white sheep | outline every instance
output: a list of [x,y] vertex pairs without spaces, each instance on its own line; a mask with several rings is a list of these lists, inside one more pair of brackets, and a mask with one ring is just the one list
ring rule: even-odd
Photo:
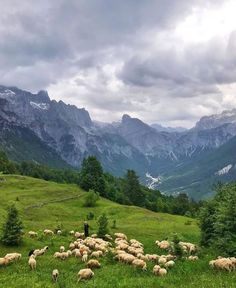
[[157,276],[165,276],[167,274],[167,270],[165,268],[161,268],[159,265],[155,265],[153,268],[153,274]]
[[10,253],[5,255],[5,258],[8,258],[10,262],[15,261],[17,261],[21,259],[22,255],[20,253],[14,252],[15,253]]
[[53,282],[57,282],[59,276],[59,272],[58,269],[54,269],[52,272],[52,278]]
[[44,231],[44,235],[49,236],[55,235],[54,234],[54,232],[52,230],[46,229]]
[[89,268],[84,268],[86,269],[81,269],[78,273],[78,282],[82,280],[86,280],[92,278],[94,276],[94,272]]
[[140,259],[135,259],[132,261],[132,265],[136,267],[142,268],[142,270],[146,270],[147,268],[146,262]]
[[90,259],[87,264],[86,266],[89,268],[100,268],[101,266],[101,265],[98,260],[92,259]]
[[38,233],[33,231],[29,231],[28,234],[30,238],[34,238],[38,236]]
[[36,268],[36,262],[35,255],[31,255],[29,258],[28,263],[30,267],[31,270],[35,270]]
[[65,247],[64,246],[60,246],[60,249],[59,249],[61,253],[65,251]]
[[82,262],[87,262],[88,258],[88,256],[87,252],[84,251],[83,255],[82,256]]
[[3,257],[5,258],[0,258],[0,266],[4,266],[8,265],[10,261],[8,260],[10,259]]

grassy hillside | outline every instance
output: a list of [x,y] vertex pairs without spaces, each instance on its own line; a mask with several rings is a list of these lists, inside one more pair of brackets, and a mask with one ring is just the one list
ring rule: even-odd
[[[83,222],[90,210],[97,218],[101,213],[106,212],[111,225],[113,219],[117,220],[117,229],[110,228],[110,233],[123,232],[130,238],[135,238],[143,243],[146,253],[161,253],[154,244],[155,240],[170,237],[172,233],[176,232],[185,240],[197,243],[199,239],[199,230],[195,220],[184,217],[152,212],[144,209],[130,206],[123,206],[104,199],[99,200],[96,208],[84,208],[82,204],[86,192],[73,185],[57,184],[27,177],[2,175],[0,183],[0,226],[4,220],[6,214],[5,209],[9,203],[14,202],[19,210],[25,227],[25,232],[32,230],[38,231],[41,235],[44,228],[55,229],[60,223],[65,231],[74,230],[81,231]],[[152,275],[151,270],[154,264],[149,263],[147,272],[137,270],[130,266],[118,263],[107,257],[102,259],[102,268],[95,271],[95,278],[85,283],[76,283],[76,276],[79,270],[85,266],[81,261],[73,258],[63,261],[56,260],[52,256],[54,252],[58,250],[60,245],[67,246],[72,239],[72,236],[56,236],[49,238],[40,235],[37,240],[29,239],[26,232],[22,246],[18,248],[9,248],[0,246],[0,257],[11,251],[20,251],[24,257],[18,262],[6,267],[0,267],[0,279],[1,287],[63,287],[71,288],[80,286],[89,287],[188,287],[235,287],[236,273],[217,272],[209,269],[208,260],[217,255],[217,253],[205,251],[201,251],[200,260],[196,262],[178,261],[174,267],[165,278],[158,278]],[[37,258],[37,270],[32,273],[27,264],[27,255],[30,249],[42,247],[46,245],[50,247],[48,253],[44,256]],[[55,267],[59,269],[61,275],[57,285],[51,284],[51,272]],[[90,224],[93,233],[97,230],[96,220],[92,220]],[[191,225],[186,225],[190,219]]]

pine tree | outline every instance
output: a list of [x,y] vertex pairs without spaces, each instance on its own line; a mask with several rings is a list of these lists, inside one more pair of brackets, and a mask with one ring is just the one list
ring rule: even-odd
[[102,166],[101,165],[97,158],[93,156],[89,156],[89,157],[84,159],[82,165],[80,176],[79,184],[81,188],[87,191],[91,189],[98,193],[102,196],[105,196],[105,183]]
[[3,226],[3,235],[1,239],[2,243],[9,246],[18,246],[20,243],[22,239],[22,232],[23,226],[21,220],[20,220],[18,215],[18,211],[14,205],[13,205],[8,208],[8,212],[7,219],[4,225]]
[[108,219],[105,213],[104,213],[99,217],[98,222],[98,233],[97,231],[98,237],[104,238],[103,237],[106,235],[104,234],[108,234]]
[[133,204],[139,206],[144,206],[145,204],[145,194],[143,191],[139,182],[138,176],[136,174],[134,170],[127,170],[127,173],[125,177],[124,193],[128,198],[131,204]]

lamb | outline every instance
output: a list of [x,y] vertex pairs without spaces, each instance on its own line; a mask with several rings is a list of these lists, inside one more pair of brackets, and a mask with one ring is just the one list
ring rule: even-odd
[[94,272],[89,268],[84,268],[86,269],[81,269],[78,273],[78,282],[82,280],[86,280],[92,278],[94,276]]
[[36,268],[36,260],[34,255],[31,255],[29,258],[28,264],[29,264],[31,270],[35,270]]
[[62,231],[61,230],[57,230],[56,234],[59,235],[63,234],[62,233]]
[[101,266],[101,265],[98,260],[92,259],[90,259],[87,264],[87,267],[90,268],[100,268]]
[[59,272],[58,269],[54,269],[52,272],[52,280],[53,282],[57,282],[59,276]]
[[8,259],[10,262],[15,261],[17,261],[21,259],[22,255],[19,253],[15,253],[17,252],[13,253],[10,253],[5,255],[5,258],[9,258]]
[[7,266],[9,263],[10,262],[9,259],[4,257],[5,258],[0,258],[0,266]]
[[132,264],[133,266],[142,268],[142,270],[146,270],[147,268],[146,262],[140,259],[134,259],[132,262]]
[[44,235],[49,236],[55,235],[54,234],[54,232],[52,230],[46,229],[44,231]]
[[71,230],[69,233],[69,235],[73,236],[75,234],[74,230]]
[[83,238],[84,237],[84,233],[76,232],[75,232],[74,236],[77,238]]
[[155,265],[153,268],[153,274],[157,276],[165,276],[167,274],[167,270],[165,268],[161,268],[159,265]]
[[29,231],[28,234],[30,238],[34,238],[38,236],[38,233],[33,231]]

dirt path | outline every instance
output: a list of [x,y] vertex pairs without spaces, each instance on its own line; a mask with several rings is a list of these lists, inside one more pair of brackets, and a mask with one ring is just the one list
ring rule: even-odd
[[48,202],[43,202],[36,204],[28,206],[25,208],[25,212],[27,212],[31,209],[38,208],[40,208],[44,206],[49,204],[61,202],[65,202],[71,200],[77,199],[83,195],[81,193],[80,195],[69,197],[58,199],[47,201]]

